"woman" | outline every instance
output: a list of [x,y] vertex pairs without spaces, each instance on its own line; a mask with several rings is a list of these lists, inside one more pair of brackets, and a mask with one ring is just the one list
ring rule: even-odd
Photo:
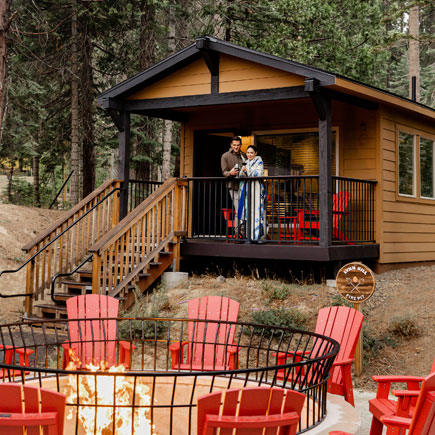
[[[248,180],[240,182],[240,190],[238,212],[238,219],[245,222],[245,226],[248,238],[253,241],[258,241],[265,236],[265,213],[264,200],[266,196],[265,190],[263,182],[255,180]],[[240,172],[240,177],[263,177],[264,173],[263,162],[260,156],[257,155],[257,148],[251,144],[247,149],[246,153],[247,159]]]

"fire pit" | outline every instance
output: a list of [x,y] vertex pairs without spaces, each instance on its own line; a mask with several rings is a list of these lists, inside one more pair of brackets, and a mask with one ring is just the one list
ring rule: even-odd
[[[307,431],[320,423],[326,417],[327,383],[329,371],[339,347],[335,340],[309,332],[278,327],[243,323],[198,320],[193,323],[220,329],[235,328],[235,338],[233,343],[219,343],[207,342],[208,350],[213,349],[217,353],[222,351],[222,347],[236,349],[236,368],[214,370],[172,369],[170,345],[187,342],[189,319],[160,319],[116,318],[117,333],[115,362],[121,363],[121,349],[118,345],[120,339],[136,347],[132,350],[130,368],[120,364],[106,369],[104,365],[83,367],[79,364],[63,367],[65,341],[71,346],[68,335],[68,323],[79,319],[53,321],[25,322],[0,326],[0,345],[11,345],[16,354],[17,349],[31,351],[28,366],[20,365],[17,356],[12,365],[0,364],[3,371],[1,382],[23,382],[58,391],[67,395],[65,433],[88,434],[180,434],[196,434],[196,405],[198,397],[214,391],[250,386],[269,385],[292,389],[305,393],[307,398],[299,426],[299,433]],[[288,355],[285,364],[277,365],[278,354]],[[89,338],[82,345],[98,345]]]

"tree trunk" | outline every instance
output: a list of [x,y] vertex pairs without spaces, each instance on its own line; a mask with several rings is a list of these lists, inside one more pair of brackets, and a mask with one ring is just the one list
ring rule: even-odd
[[33,157],[33,165],[32,163],[33,169],[32,171],[33,175],[33,188],[34,196],[33,201],[34,207],[39,207],[41,206],[40,201],[40,183],[39,170],[40,158],[39,154],[38,154]]
[[415,77],[415,99],[418,103],[420,100],[420,64],[419,57],[420,53],[419,44],[419,6],[414,6],[410,9],[409,20],[409,33],[410,37],[409,44],[409,94],[410,98],[413,98],[413,77]]
[[89,18],[84,15],[82,23],[82,48],[81,77],[81,106],[82,146],[82,165],[83,169],[82,176],[82,196],[85,197],[95,189],[96,183],[96,160],[94,138],[94,95],[93,76],[92,63],[93,47],[89,30],[88,22]]
[[7,66],[7,44],[6,40],[7,32],[9,24],[9,15],[11,0],[1,0],[0,3],[0,144],[1,142],[3,127],[3,120],[4,116],[3,107],[3,99],[5,87],[6,72]]
[[[156,4],[147,0],[143,0],[141,4],[141,30],[139,40],[139,47],[140,51],[139,60],[140,69],[144,70],[155,64],[156,36],[155,32],[156,12]],[[150,118],[145,117],[141,117],[142,125],[137,128],[144,132],[148,140],[142,138],[138,136],[134,137],[133,148],[134,155],[149,157],[146,159],[137,160],[134,167],[135,171],[135,178],[141,180],[152,180],[152,165],[151,161],[153,156],[153,145],[156,141],[156,121]]]
[[10,161],[10,165],[11,165],[9,172],[10,173],[7,173],[8,182],[7,191],[8,198],[8,202],[11,203],[13,202],[12,193],[12,188],[14,169],[14,161],[11,157]]
[[78,60],[77,35],[77,0],[72,0],[71,3],[72,7],[71,28],[71,112],[71,170],[74,171],[71,180],[70,199],[72,207],[79,202],[79,167],[80,163],[79,152],[79,78],[78,74],[79,70]]
[[[172,136],[173,125],[172,121],[166,120],[164,122],[163,139],[162,162],[162,181],[167,180],[171,175],[171,158]],[[176,27],[175,6],[173,3],[169,6],[168,19],[168,49],[170,55],[175,51],[176,45]]]

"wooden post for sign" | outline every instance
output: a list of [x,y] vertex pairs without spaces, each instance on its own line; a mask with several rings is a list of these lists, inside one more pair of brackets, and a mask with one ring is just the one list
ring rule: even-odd
[[[336,281],[338,291],[343,298],[353,304],[354,309],[361,312],[360,304],[370,298],[374,292],[376,284],[374,274],[365,264],[357,262],[347,264],[341,268],[337,274]],[[362,373],[363,363],[362,338],[362,329],[359,337],[355,352],[355,363],[354,367],[355,375],[358,376]]]
[[[354,370],[356,376],[360,376],[362,372],[363,364],[363,349],[362,342],[363,332],[363,328],[361,328],[360,336],[359,336],[355,351]],[[361,311],[359,303],[355,303],[353,308],[357,310],[357,311]]]

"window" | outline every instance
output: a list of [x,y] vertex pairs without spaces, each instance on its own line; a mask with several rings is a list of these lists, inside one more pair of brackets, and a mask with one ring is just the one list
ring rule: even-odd
[[420,147],[420,193],[421,197],[434,199],[434,141],[423,137],[419,137]]
[[398,138],[399,146],[399,195],[415,196],[415,135],[399,131],[399,140]]
[[[292,132],[269,134],[256,134],[256,144],[258,147],[258,151],[262,158],[269,175],[317,175],[319,172],[319,136],[317,131],[306,131],[304,132]],[[336,142],[337,132],[333,129],[331,138],[332,144],[332,175],[338,174],[336,161],[337,149]]]
[[411,133],[403,131],[399,131],[398,136],[398,192],[400,196],[417,197],[424,199],[435,199],[435,159],[434,140],[420,135],[416,133]]

